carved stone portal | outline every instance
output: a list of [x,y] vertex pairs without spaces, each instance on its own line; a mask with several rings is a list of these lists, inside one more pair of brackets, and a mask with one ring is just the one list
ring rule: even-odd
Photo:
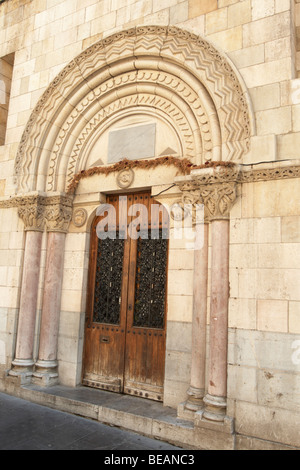
[[[191,158],[197,165],[211,160],[241,161],[248,149],[253,126],[247,91],[237,72],[225,57],[204,39],[175,27],[145,26],[119,32],[94,44],[68,64],[47,88],[34,109],[23,134],[18,151],[15,166],[15,174],[18,191],[26,193],[30,191],[64,191],[75,174],[85,169],[86,156],[91,144],[102,135],[108,120],[110,125],[125,115],[135,114],[156,115],[170,127],[179,138],[183,157]],[[72,131],[76,127],[78,137],[75,141]],[[67,101],[72,103],[72,109],[63,105]],[[41,168],[48,168],[46,179]]]

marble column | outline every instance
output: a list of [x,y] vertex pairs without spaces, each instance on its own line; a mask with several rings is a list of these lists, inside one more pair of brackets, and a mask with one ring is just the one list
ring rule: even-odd
[[12,369],[8,375],[15,376],[22,375],[24,378],[31,377],[34,363],[33,355],[36,318],[40,267],[41,249],[43,232],[38,231],[27,231],[26,236],[24,262],[22,282],[20,304],[16,345],[15,358],[12,363]]
[[58,376],[57,369],[57,350],[58,332],[60,311],[61,299],[61,291],[63,272],[64,249],[65,239],[65,233],[50,232],[48,235],[47,250],[47,255],[44,286],[43,305],[40,331],[39,354],[35,367],[34,378],[43,379],[49,384],[56,380]]
[[20,378],[22,383],[30,382],[33,370],[34,362],[34,341],[36,321],[38,292],[40,271],[41,250],[43,233],[44,227],[42,213],[41,198],[37,195],[32,196],[25,196],[17,199],[18,207],[18,214],[25,224],[26,239],[25,245],[23,271],[20,298],[20,304],[16,342],[15,356],[12,362],[12,367],[9,372],[9,376],[16,376]]
[[185,409],[194,412],[203,408],[203,398],[205,394],[205,378],[206,356],[206,334],[207,312],[207,288],[208,266],[208,223],[203,223],[203,245],[201,249],[196,249],[194,253],[194,270],[193,293],[193,309],[192,332],[192,346],[191,369],[191,379],[190,386],[187,392],[188,398],[185,404]]
[[211,266],[211,290],[210,313],[210,345],[209,356],[208,389],[204,401],[205,405],[204,418],[216,421],[222,421],[226,413],[227,379],[227,353],[228,331],[228,311],[229,289],[229,220],[214,220],[211,224],[212,255]]
[[199,412],[204,419],[214,422],[224,422],[226,416],[227,398],[227,364],[229,281],[229,227],[230,211],[237,198],[237,185],[240,167],[233,164],[221,164],[212,168],[199,169],[192,172],[191,181],[195,188],[198,183],[199,199],[205,206],[207,217],[210,222],[211,236],[211,276],[209,342],[209,363],[206,381],[207,385],[207,392],[203,399],[204,405],[204,411]]
[[35,365],[35,370],[33,374],[33,382],[45,386],[52,385],[58,382],[58,370],[57,353],[61,298],[63,274],[65,238],[72,212],[70,200],[66,199],[55,200],[53,197],[52,204],[45,210],[45,222],[48,233],[47,246],[47,252],[45,272],[44,287],[42,310],[38,359]]

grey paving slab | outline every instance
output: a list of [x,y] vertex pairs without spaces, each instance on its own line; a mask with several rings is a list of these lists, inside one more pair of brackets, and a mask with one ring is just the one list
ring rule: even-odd
[[[113,427],[108,426],[98,422],[59,411],[23,400],[0,392],[0,450],[173,450],[180,449],[172,445]],[[85,390],[79,392],[86,393]]]

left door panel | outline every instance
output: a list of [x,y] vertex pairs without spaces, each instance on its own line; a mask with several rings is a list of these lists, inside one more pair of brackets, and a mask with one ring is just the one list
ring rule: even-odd
[[[89,269],[85,339],[83,381],[84,385],[121,393],[123,388],[126,319],[127,285],[129,250],[129,242],[121,237],[118,218],[114,227],[111,223],[109,228],[114,230],[114,237],[107,233],[107,238],[99,239],[97,235],[97,226],[104,216],[99,216],[94,220],[91,230],[90,263]],[[116,213],[118,209],[119,198],[110,198],[109,203],[115,205]]]

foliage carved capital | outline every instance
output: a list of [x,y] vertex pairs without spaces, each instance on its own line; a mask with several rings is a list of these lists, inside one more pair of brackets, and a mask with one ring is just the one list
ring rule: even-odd
[[192,171],[189,177],[181,180],[177,183],[183,194],[182,199],[183,204],[191,203],[192,205],[199,204],[204,204],[204,222],[210,222],[214,220],[225,219],[229,219],[231,210],[237,198],[237,185],[239,181],[240,165],[232,165],[230,166],[218,166],[210,168],[203,168],[198,170]]
[[36,194],[37,195],[18,196],[11,201],[10,206],[14,206],[18,208],[18,214],[24,223],[25,227],[25,231],[44,231],[45,229],[50,232],[51,231],[62,232],[66,233],[68,230],[69,224],[72,218],[72,197],[59,195],[49,197]]

